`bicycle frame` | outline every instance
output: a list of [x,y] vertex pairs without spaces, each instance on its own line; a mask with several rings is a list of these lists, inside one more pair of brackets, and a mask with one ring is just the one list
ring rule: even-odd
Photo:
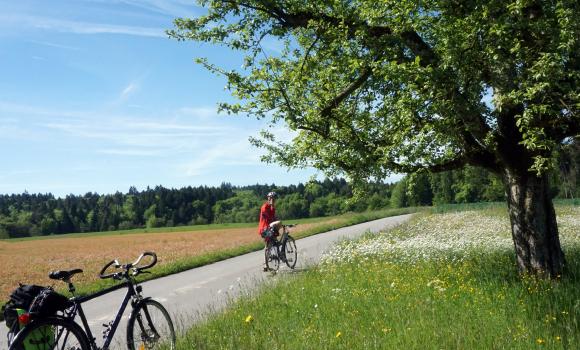
[[289,232],[285,225],[283,225],[282,234],[278,240],[277,237],[273,237],[273,238],[271,241],[273,244],[274,245],[278,247],[282,246],[285,241],[286,241],[289,234]]
[[93,335],[89,326],[87,319],[83,310],[81,304],[91,300],[122,288],[127,287],[127,292],[116,316],[114,320],[108,329],[103,346],[100,350],[108,350],[119,324],[130,300],[139,294],[140,290],[140,286],[136,286],[133,282],[125,281],[122,283],[87,296],[75,297],[70,300],[74,302],[74,308],[68,312],[65,318],[72,320],[78,314],[81,319],[83,327],[89,341],[90,347],[95,350],[99,349],[96,344],[96,339]]
[[279,239],[275,239],[277,238],[272,239],[272,245],[276,247],[276,256],[284,262],[286,262],[286,257],[283,250],[284,245],[286,242],[288,238],[289,234],[288,226],[283,224],[282,229],[282,234]]

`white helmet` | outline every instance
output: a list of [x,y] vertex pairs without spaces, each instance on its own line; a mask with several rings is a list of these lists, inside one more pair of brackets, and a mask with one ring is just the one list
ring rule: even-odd
[[267,198],[277,198],[278,194],[277,196],[277,193],[272,191],[273,192],[270,192],[267,194]]

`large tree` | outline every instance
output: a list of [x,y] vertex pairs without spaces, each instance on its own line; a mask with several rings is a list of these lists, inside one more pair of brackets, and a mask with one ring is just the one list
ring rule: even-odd
[[[551,166],[554,150],[580,132],[579,102],[580,46],[580,3],[576,0],[381,0],[199,0],[208,12],[196,18],[177,19],[170,35],[178,39],[220,44],[245,53],[244,67],[231,71],[199,59],[208,69],[227,76],[229,88],[240,102],[220,106],[231,113],[241,113],[282,123],[295,132],[291,142],[279,141],[272,132],[264,131],[255,143],[269,149],[269,159],[290,166],[312,165],[329,173],[345,173],[354,181],[381,179],[394,172],[409,173],[424,169],[435,171],[455,169],[467,165],[480,166],[500,175],[504,180],[518,267],[523,272],[554,277],[561,274],[565,261],[561,247],[553,204],[549,193],[546,172]],[[282,42],[278,51],[263,49]]]

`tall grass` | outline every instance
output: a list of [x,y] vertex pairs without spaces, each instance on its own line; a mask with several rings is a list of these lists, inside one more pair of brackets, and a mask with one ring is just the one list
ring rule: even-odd
[[209,317],[207,321],[193,327],[180,340],[178,349],[508,349],[576,349],[580,343],[580,233],[580,208],[568,207],[561,210],[562,239],[569,263],[566,274],[560,280],[550,281],[517,275],[507,219],[491,211],[468,212],[421,216],[408,225],[384,234],[368,235],[357,241],[345,241],[325,256],[320,266],[304,273],[276,277],[258,291],[232,303],[226,311]]
[[473,210],[493,209],[502,210],[507,210],[507,205],[505,201],[503,202],[487,202],[469,203],[447,204],[442,204],[431,207],[430,211],[434,213],[442,213],[457,212]]

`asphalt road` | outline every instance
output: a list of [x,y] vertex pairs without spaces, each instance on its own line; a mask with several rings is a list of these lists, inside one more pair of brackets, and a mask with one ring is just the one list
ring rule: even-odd
[[[291,270],[282,265],[277,274],[262,272],[264,257],[263,251],[258,251],[154,280],[142,283],[144,296],[149,296],[162,303],[169,311],[178,331],[186,328],[209,313],[214,312],[224,307],[227,302],[265,282],[281,278],[286,274],[299,272],[318,262],[322,254],[337,241],[355,238],[366,232],[379,232],[400,224],[409,219],[411,215],[404,215],[376,220],[339,229],[301,239],[296,242],[298,250],[298,259],[295,269]],[[98,344],[102,343],[101,337],[102,325],[113,319],[127,290],[120,289],[82,305]],[[124,317],[114,339],[115,349],[124,349],[125,330],[124,326],[131,310],[126,310]],[[7,349],[6,329],[3,325],[0,329],[0,349]]]

